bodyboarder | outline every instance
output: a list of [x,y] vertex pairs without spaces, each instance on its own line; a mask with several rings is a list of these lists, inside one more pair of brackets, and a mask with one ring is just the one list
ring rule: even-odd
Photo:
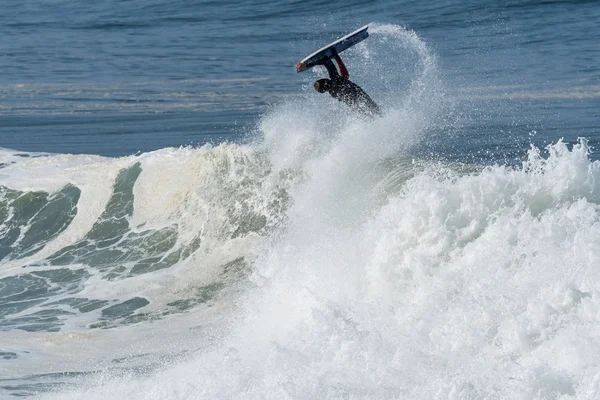
[[[335,59],[340,69],[339,73],[330,58],[325,57],[316,64],[319,65],[324,65],[329,73],[329,79],[319,79],[314,84],[314,88],[320,93],[328,92],[332,97],[346,104],[363,115],[368,116],[380,116],[381,112],[377,104],[357,85],[349,80],[349,74],[340,56],[336,54]],[[302,69],[302,62],[295,65],[298,70]]]

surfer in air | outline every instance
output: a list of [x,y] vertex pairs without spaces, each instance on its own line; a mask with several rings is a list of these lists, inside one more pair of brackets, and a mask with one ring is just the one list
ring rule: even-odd
[[[356,111],[365,116],[381,116],[381,111],[377,104],[357,85],[349,80],[349,74],[339,54],[341,52],[359,43],[368,37],[368,24],[318,50],[305,58],[296,64],[297,71],[300,72],[310,69],[317,65],[324,65],[329,74],[329,79],[319,79],[314,84],[315,89],[320,93],[328,93],[334,98],[346,104]],[[339,67],[339,72],[333,63],[331,58],[335,59]]]
[[381,112],[377,104],[357,85],[349,80],[349,74],[340,56],[335,54],[335,59],[339,67],[339,72],[329,57],[325,57],[316,63],[319,65],[324,65],[329,73],[329,79],[319,79],[314,84],[314,88],[320,93],[328,92],[332,97],[344,103],[364,115],[370,116],[381,115]]

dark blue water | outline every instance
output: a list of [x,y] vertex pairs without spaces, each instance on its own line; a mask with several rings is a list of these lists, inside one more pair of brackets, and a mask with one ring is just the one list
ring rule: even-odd
[[[532,1],[488,2],[453,1],[417,2],[366,1],[349,5],[318,2],[105,1],[92,4],[63,1],[22,2],[9,0],[3,3],[0,18],[0,83],[0,146],[23,151],[86,153],[116,156],[174,146],[234,140],[252,128],[268,105],[300,92],[304,76],[294,72],[293,64],[313,49],[359,26],[372,22],[397,24],[415,31],[437,55],[437,62],[457,112],[466,117],[468,123],[454,123],[451,129],[446,126],[442,142],[432,150],[454,158],[486,149],[504,158],[532,142],[543,145],[562,137],[571,143],[579,136],[589,137],[591,146],[597,145],[600,96],[600,48],[598,44],[600,7],[596,1]],[[393,63],[400,60],[381,59],[380,63]]]

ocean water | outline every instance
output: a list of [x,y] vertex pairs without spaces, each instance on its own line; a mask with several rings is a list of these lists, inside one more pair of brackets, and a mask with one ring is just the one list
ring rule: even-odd
[[[79,2],[60,0],[27,1],[5,0],[0,6],[0,259],[0,398],[79,399],[597,399],[600,395],[600,123],[600,4],[596,1],[365,1],[352,3],[168,0]],[[318,68],[298,75],[292,65],[315,49],[367,23],[370,38],[342,54],[351,76],[384,109],[383,117],[365,121],[334,100],[312,90],[312,82],[326,73]]]

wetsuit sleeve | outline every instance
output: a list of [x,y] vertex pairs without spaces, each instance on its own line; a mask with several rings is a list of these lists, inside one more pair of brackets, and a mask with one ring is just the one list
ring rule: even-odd
[[323,65],[327,68],[330,78],[331,80],[335,79],[340,76],[335,66],[331,60],[332,59],[326,58],[319,63]]
[[340,74],[342,78],[347,79],[345,80],[349,79],[349,75],[348,71],[339,55],[336,55],[335,58],[340,70]]

